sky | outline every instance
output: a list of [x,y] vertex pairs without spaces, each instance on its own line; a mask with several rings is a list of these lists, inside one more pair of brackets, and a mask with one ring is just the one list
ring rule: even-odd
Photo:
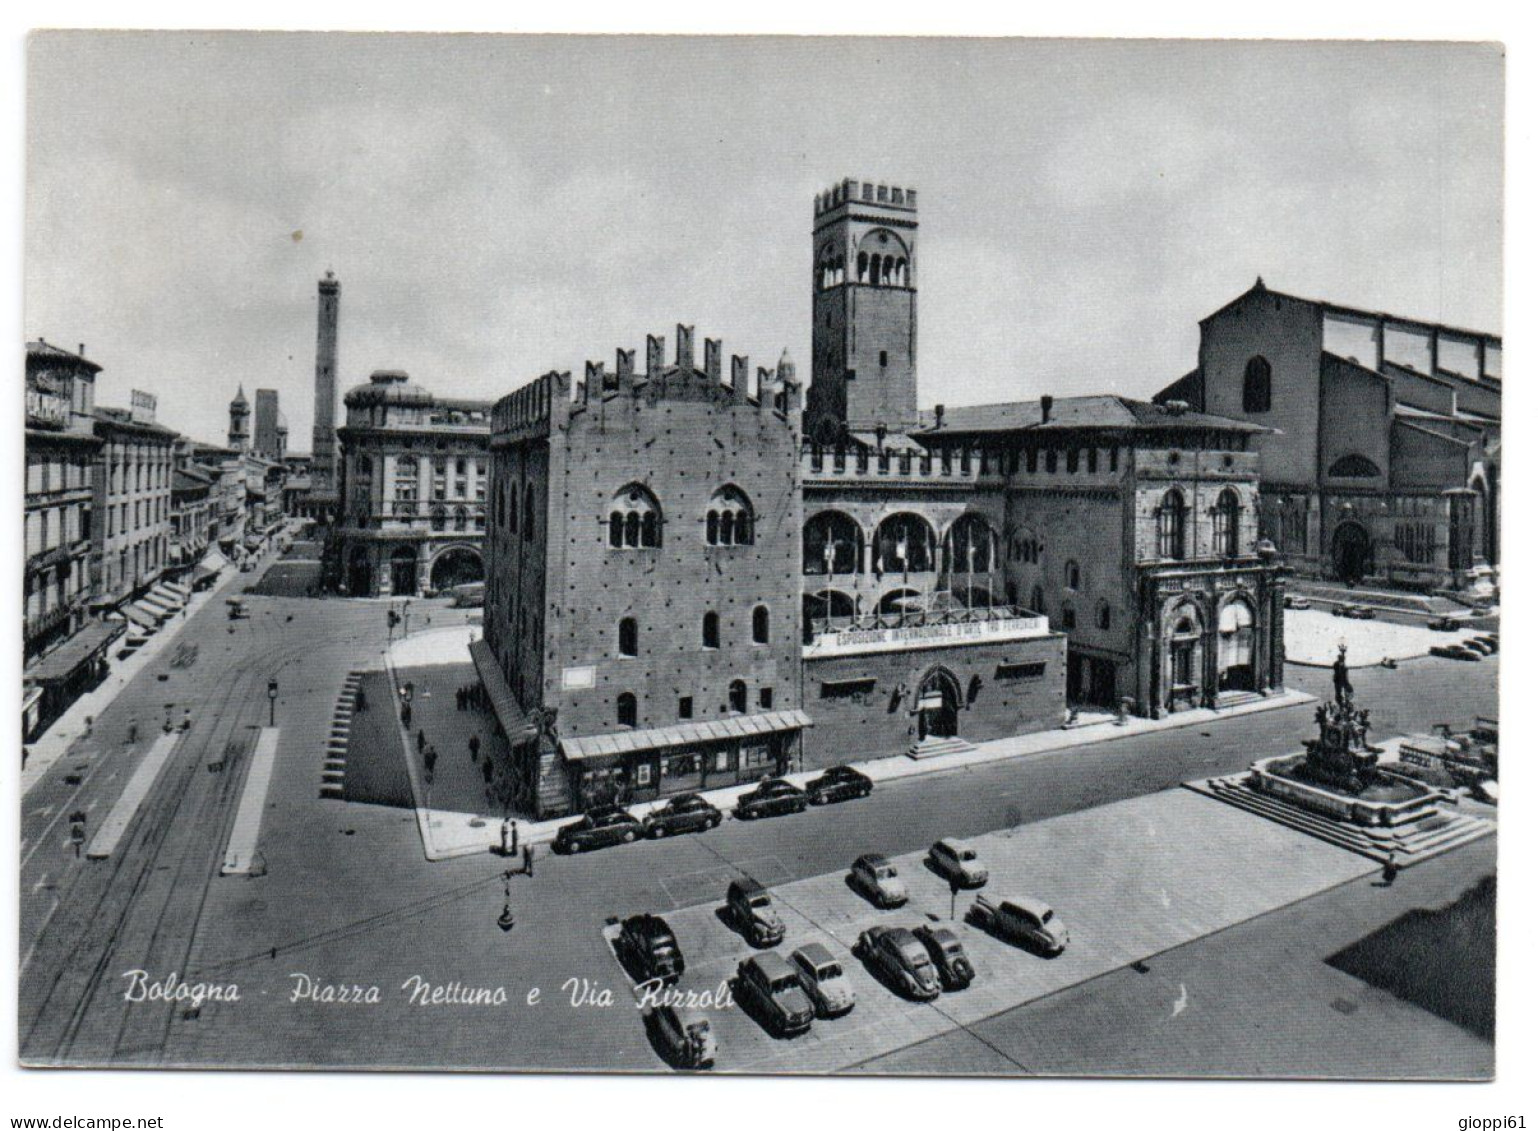
[[809,379],[812,197],[846,176],[918,189],[919,403],[951,405],[1105,392],[1147,397],[1195,365],[1199,320],[1263,278],[1274,290],[1500,333],[1504,53],[1491,45],[996,40],[599,38],[329,34],[35,32],[28,47],[24,333],[85,352],[101,366],[97,403],[126,406],[133,387],[158,394],[160,421],[201,440],[222,441],[235,389],[278,388],[294,451],[310,449],[318,277],[331,268],[342,282],[338,382],[345,391],[379,368],[400,368],[438,395],[495,399],[547,371],[612,357],[682,322],[769,367],[785,348]]

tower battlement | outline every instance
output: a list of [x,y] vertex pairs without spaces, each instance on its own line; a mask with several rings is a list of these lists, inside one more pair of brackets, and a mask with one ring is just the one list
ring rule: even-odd
[[582,380],[574,387],[577,405],[627,392],[638,396],[643,390],[653,399],[713,400],[723,403],[735,401],[790,414],[800,410],[800,385],[787,352],[775,369],[759,367],[757,388],[750,392],[748,377],[750,367],[747,357],[731,356],[729,379],[723,372],[721,339],[704,338],[703,368],[696,366],[694,327],[680,324],[676,327],[674,361],[670,366],[666,357],[666,338],[662,335],[647,335],[645,372],[635,371],[636,350],[617,349],[615,370],[610,371],[602,361],[587,361]]
[[917,210],[917,190],[852,178],[847,178],[814,197],[814,217],[819,217],[826,213],[849,204],[874,205],[894,209],[913,212]]

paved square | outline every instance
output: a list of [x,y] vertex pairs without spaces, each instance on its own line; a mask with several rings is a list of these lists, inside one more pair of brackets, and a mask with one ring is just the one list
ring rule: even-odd
[[[1310,896],[1375,870],[1373,863],[1237,810],[1216,806],[1187,791],[1176,789],[973,839],[992,874],[985,892],[995,898],[1017,893],[1045,899],[1067,923],[1073,939],[1064,955],[1048,960],[1006,944],[962,921],[974,894],[958,893],[953,923],[949,887],[913,853],[893,860],[909,886],[910,903],[901,909],[879,912],[847,887],[843,871],[772,888],[788,930],[782,955],[807,942],[821,941],[841,957],[860,997],[858,1007],[843,1019],[816,1022],[811,1032],[791,1041],[776,1040],[735,1007],[713,1014],[720,1044],[719,1071],[831,1072],[1040,998]],[[927,919],[946,922],[958,931],[979,975],[970,988],[927,1004],[905,1002],[880,983],[849,953],[862,929],[876,924],[915,926]],[[684,988],[709,991],[733,975],[739,959],[756,952],[717,918],[726,883],[708,902],[667,914],[686,957]]]

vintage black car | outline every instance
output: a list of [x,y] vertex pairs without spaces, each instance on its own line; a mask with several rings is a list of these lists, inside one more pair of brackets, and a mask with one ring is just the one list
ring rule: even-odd
[[763,782],[738,798],[734,811],[738,819],[749,819],[804,811],[807,804],[807,794],[785,779],[772,779]]
[[731,881],[728,887],[726,902],[726,918],[753,945],[759,947],[775,946],[784,940],[785,926],[776,909],[769,893],[759,882],[749,877]]
[[639,914],[623,920],[615,945],[616,954],[629,973],[639,982],[659,980],[665,983],[676,983],[685,970],[685,963],[676,937],[668,923],[660,916],[653,914]]
[[963,989],[970,985],[976,974],[957,935],[948,927],[925,924],[914,929],[914,936],[923,944],[938,972],[943,988],[948,991]]
[[698,795],[693,793],[676,796],[643,817],[643,825],[646,835],[655,839],[677,833],[698,832],[717,827],[722,822],[722,814],[719,809]]
[[812,804],[821,804],[850,800],[869,796],[873,788],[872,779],[848,766],[837,766],[826,770],[823,774],[809,782],[806,787],[807,800]]
[[772,951],[743,960],[739,965],[733,989],[743,1009],[754,1015],[774,1036],[785,1037],[798,1035],[810,1030],[815,1014],[813,1003],[802,986],[796,971],[778,952]]
[[644,831],[641,822],[627,811],[617,806],[603,806],[591,810],[578,821],[563,826],[558,830],[553,842],[554,850],[561,853],[572,853],[635,841]]

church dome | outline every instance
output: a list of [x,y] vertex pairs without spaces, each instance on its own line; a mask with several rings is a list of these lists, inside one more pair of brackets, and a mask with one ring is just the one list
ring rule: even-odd
[[430,406],[434,403],[433,395],[427,390],[411,382],[408,374],[402,370],[383,369],[373,372],[369,382],[354,387],[345,395],[344,402],[349,408],[375,405],[397,405]]

